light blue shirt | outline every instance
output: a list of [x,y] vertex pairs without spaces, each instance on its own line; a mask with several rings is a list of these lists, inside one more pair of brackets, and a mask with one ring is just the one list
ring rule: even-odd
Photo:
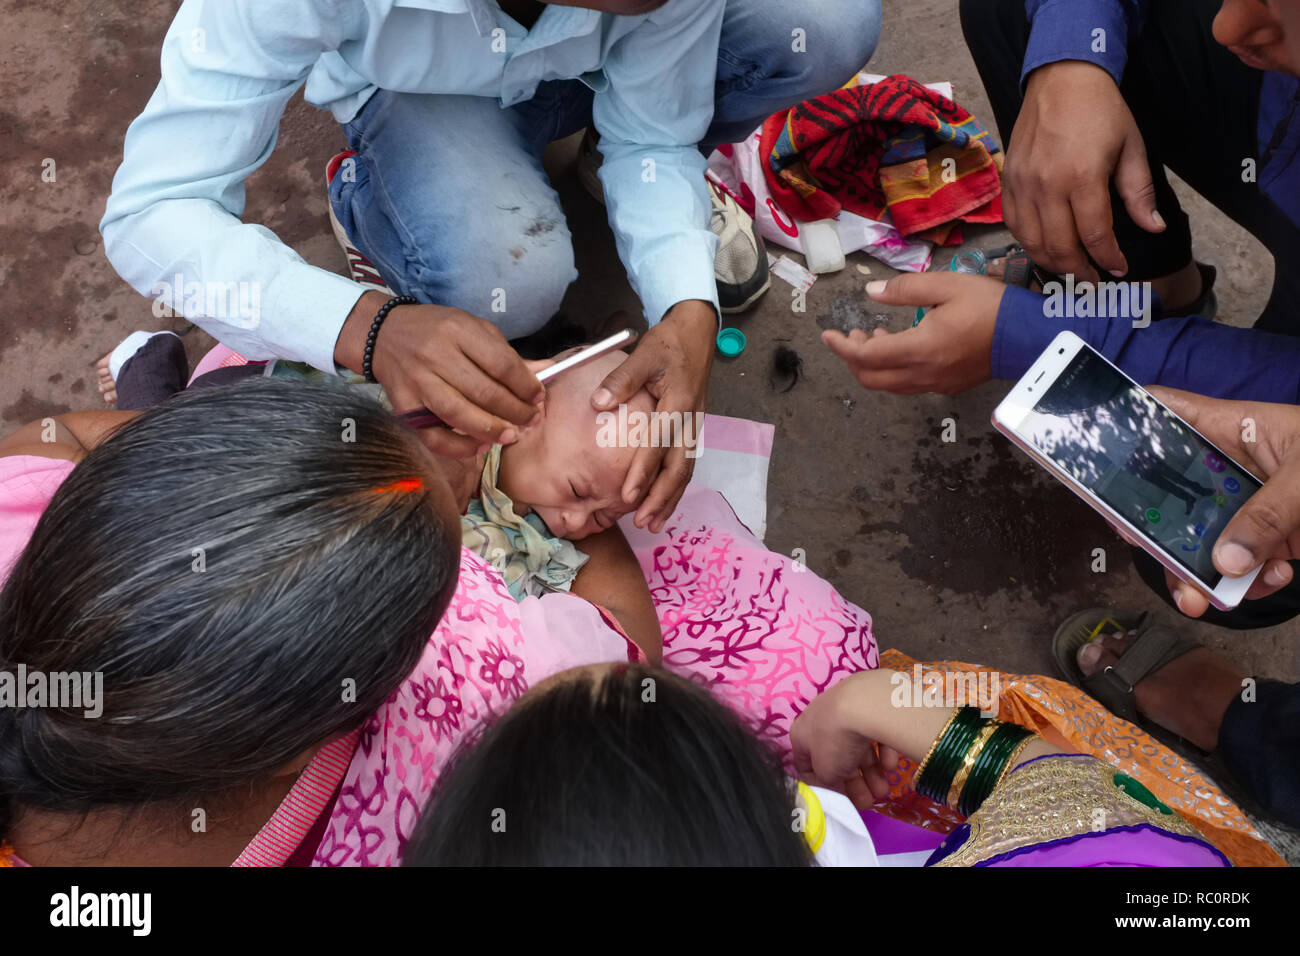
[[142,114],[131,125],[100,229],[110,263],[138,292],[167,300],[220,341],[251,359],[286,358],[334,372],[334,345],[346,317],[364,289],[349,279],[310,265],[263,226],[243,223],[246,178],[267,160],[275,145],[280,117],[293,93],[305,84],[305,100],[332,113],[341,124],[352,119],[375,90],[491,96],[504,107],[530,99],[541,81],[578,78],[594,90],[594,119],[604,159],[600,174],[618,251],[652,325],[678,302],[697,298],[717,305],[713,263],[718,241],[709,227],[710,202],[704,180],[705,160],[696,147],[711,122],[723,4],[714,0],[672,0],[646,16],[622,17],[574,7],[548,6],[527,32],[491,0],[184,0],[161,46],[161,81]]

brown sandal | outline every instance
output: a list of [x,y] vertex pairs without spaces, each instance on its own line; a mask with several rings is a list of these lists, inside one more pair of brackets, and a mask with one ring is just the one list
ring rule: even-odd
[[[1170,628],[1151,622],[1147,613],[1133,614],[1102,608],[1090,608],[1071,616],[1058,629],[1053,639],[1052,652],[1058,672],[1066,681],[1079,687],[1120,717],[1142,727],[1154,736],[1167,736],[1168,732],[1141,717],[1136,707],[1135,688],[1139,682],[1178,657],[1200,646],[1196,643],[1180,636]],[[1117,663],[1091,675],[1085,675],[1078,666],[1076,654],[1099,634],[1109,632],[1132,634],[1134,639]]]

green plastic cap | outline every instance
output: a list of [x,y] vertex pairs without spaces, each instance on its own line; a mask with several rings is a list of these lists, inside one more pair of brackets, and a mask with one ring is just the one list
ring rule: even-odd
[[746,336],[737,328],[724,328],[717,334],[716,345],[718,350],[721,355],[728,358],[738,357],[744,350],[747,343]]

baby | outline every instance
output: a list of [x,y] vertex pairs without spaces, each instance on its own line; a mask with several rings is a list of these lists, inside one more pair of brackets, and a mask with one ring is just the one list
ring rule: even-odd
[[[622,501],[622,488],[637,448],[601,441],[601,414],[591,407],[590,397],[606,376],[627,358],[627,353],[617,350],[563,373],[549,385],[540,423],[523,431],[517,442],[502,449],[498,485],[524,512],[533,511],[556,535],[576,541],[612,528],[619,518],[635,509]],[[655,408],[654,399],[643,389],[627,403],[628,412],[649,415]]]
[[[570,591],[600,606],[654,664],[660,660],[662,638],[646,581],[616,521],[634,509],[622,502],[621,491],[636,451],[635,445],[602,439],[601,422],[589,399],[607,374],[629,356],[618,350],[563,373],[549,384],[540,422],[524,431],[513,445],[497,446],[469,461],[437,458],[461,505],[463,544],[497,567],[516,600],[553,591]],[[147,407],[183,388],[189,370],[177,337],[169,333],[137,332],[100,361],[100,386],[107,403],[117,398],[118,374],[133,366],[136,392],[146,394],[145,402],[131,407]],[[290,380],[341,384],[371,393],[387,407],[388,403],[377,385],[365,383],[358,375],[329,376],[302,363],[275,361],[226,371]],[[656,403],[644,390],[627,402],[627,412],[649,415]],[[582,540],[581,552],[570,542]]]
[[[661,633],[645,579],[616,521],[635,509],[622,501],[622,488],[637,449],[627,442],[609,441],[610,432],[589,399],[606,375],[628,357],[618,350],[563,373],[548,385],[540,423],[523,430],[518,440],[509,446],[498,446],[470,461],[443,460],[466,509],[462,524],[464,546],[495,564],[516,598],[566,589],[606,609],[648,659],[657,662],[661,651]],[[627,403],[627,413],[648,415],[655,409],[654,399],[642,390]]]

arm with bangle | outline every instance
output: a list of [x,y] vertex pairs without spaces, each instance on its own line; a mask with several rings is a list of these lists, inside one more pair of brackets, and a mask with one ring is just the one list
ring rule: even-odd
[[[791,731],[795,766],[809,782],[846,792],[862,810],[889,794],[883,771],[892,769],[900,755],[920,765],[915,779],[918,791],[940,803],[951,802],[953,809],[961,809],[963,790],[967,793],[964,814],[979,807],[972,799],[982,792],[985,797],[1017,764],[1062,750],[1018,726],[981,718],[977,709],[921,705],[920,694],[906,695],[911,706],[901,705],[896,689],[912,676],[879,668],[850,676],[814,700],[795,722]],[[859,785],[859,773],[866,785]]]
[[914,681],[913,675],[884,669],[851,675],[812,701],[791,728],[794,763],[804,781],[845,792],[862,811],[888,799],[890,788],[884,772],[896,767],[900,754],[918,765],[911,785],[918,794],[953,809],[967,819],[941,845],[926,865],[958,866],[991,865],[1013,861],[1015,865],[1226,865],[1227,859],[1171,808],[1160,802],[1142,783],[1092,755],[1065,752],[1025,727],[983,716],[976,706],[934,706],[925,694],[897,694],[899,686]]

